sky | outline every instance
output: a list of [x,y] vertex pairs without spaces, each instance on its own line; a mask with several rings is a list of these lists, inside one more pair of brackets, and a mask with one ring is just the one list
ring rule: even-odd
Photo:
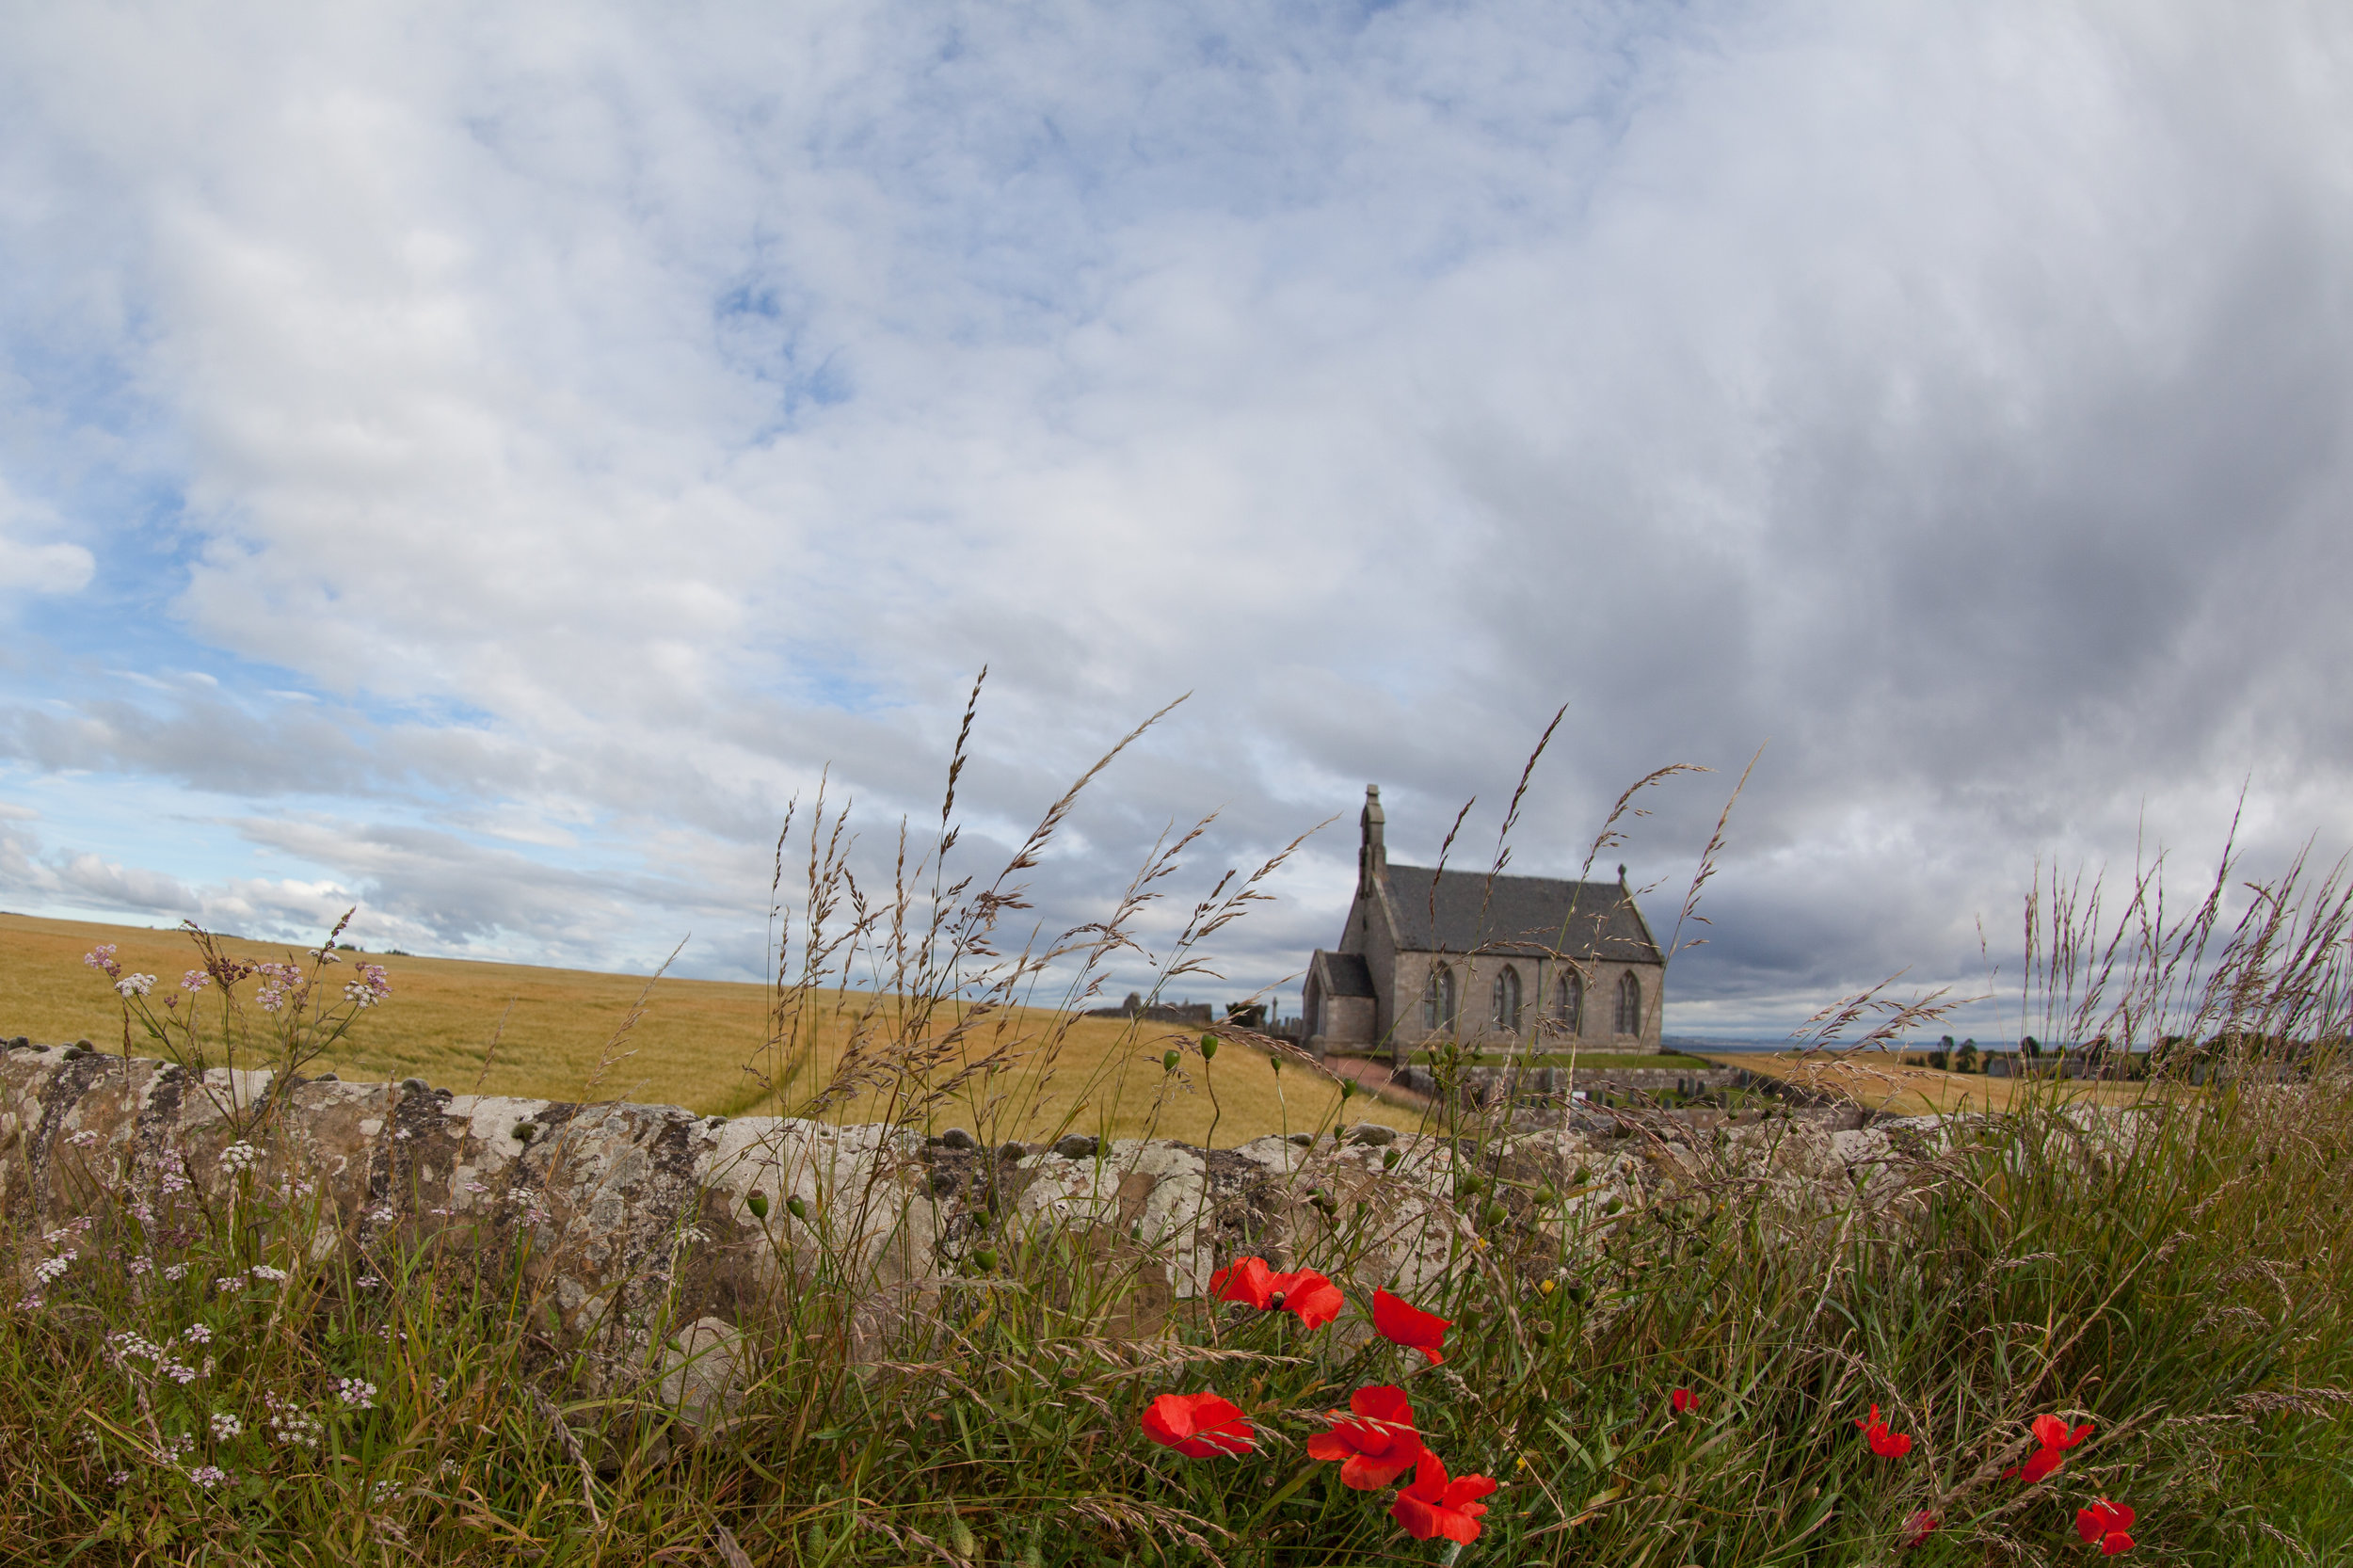
[[1626,863],[1663,937],[1740,772],[1755,760],[1669,986],[1670,1032],[1772,1035],[1873,982],[1996,997],[2014,982],[2020,904],[2041,866],[2118,878],[2160,848],[2191,882],[2209,873],[2235,815],[2247,875],[2353,842],[2349,499],[2353,501],[2353,11],[2328,3],[1601,4],[445,5],[15,7],[0,17],[0,908],[310,937],[349,906],[365,946],[614,968],[752,979],[763,972],[773,847],[790,801],[853,800],[861,879],[886,886],[903,818],[922,852],[973,679],[985,666],[951,872],[988,879],[1065,788],[1147,715],[1185,699],[1093,781],[1025,883],[1044,928],[1104,918],[1160,838],[1213,812],[1104,984],[1149,989],[1193,900],[1328,819],[1170,994],[1284,997],[1346,914],[1364,785],[1382,784],[1393,858],[1426,864],[1468,800],[1452,864],[1482,868],[1536,738],[1565,707],[1512,831],[1512,871],[1573,874],[1621,790],[1679,762],[1597,864]]

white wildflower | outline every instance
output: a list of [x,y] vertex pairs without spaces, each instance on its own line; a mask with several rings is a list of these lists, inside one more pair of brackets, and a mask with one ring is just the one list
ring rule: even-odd
[[109,1337],[120,1354],[126,1357],[136,1357],[160,1363],[164,1353],[160,1348],[133,1331],[120,1331]]

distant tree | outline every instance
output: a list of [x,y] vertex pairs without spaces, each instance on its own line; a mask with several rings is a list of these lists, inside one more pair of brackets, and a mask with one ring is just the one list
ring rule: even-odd
[[1929,1065],[1935,1070],[1942,1071],[1949,1070],[1951,1055],[1947,1049],[1940,1048],[1929,1052]]
[[2036,1038],[2030,1035],[2024,1038],[2021,1043],[2025,1055],[2030,1059],[2039,1059],[2042,1053],[2041,1046]]
[[1980,1070],[1980,1052],[1976,1041],[1972,1037],[1962,1043],[1955,1058],[1956,1069],[1962,1073],[1973,1073]]

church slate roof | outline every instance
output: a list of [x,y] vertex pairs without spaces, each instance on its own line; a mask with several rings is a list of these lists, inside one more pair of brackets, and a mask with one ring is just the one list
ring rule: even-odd
[[[1401,950],[1467,953],[1473,950],[1520,956],[1538,956],[1556,952],[1576,958],[1663,963],[1657,945],[1625,888],[1619,884],[1429,869],[1389,864],[1386,893]],[[1433,926],[1433,880],[1436,883]]]
[[1323,966],[1325,994],[1330,996],[1366,998],[1377,997],[1369,970],[1362,955],[1318,950],[1313,958]]

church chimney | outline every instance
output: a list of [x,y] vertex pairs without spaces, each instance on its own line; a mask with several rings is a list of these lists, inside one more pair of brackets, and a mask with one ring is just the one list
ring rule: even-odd
[[1359,896],[1369,896],[1385,882],[1387,867],[1385,838],[1385,816],[1380,802],[1379,786],[1368,784],[1366,803],[1360,818],[1361,831]]

